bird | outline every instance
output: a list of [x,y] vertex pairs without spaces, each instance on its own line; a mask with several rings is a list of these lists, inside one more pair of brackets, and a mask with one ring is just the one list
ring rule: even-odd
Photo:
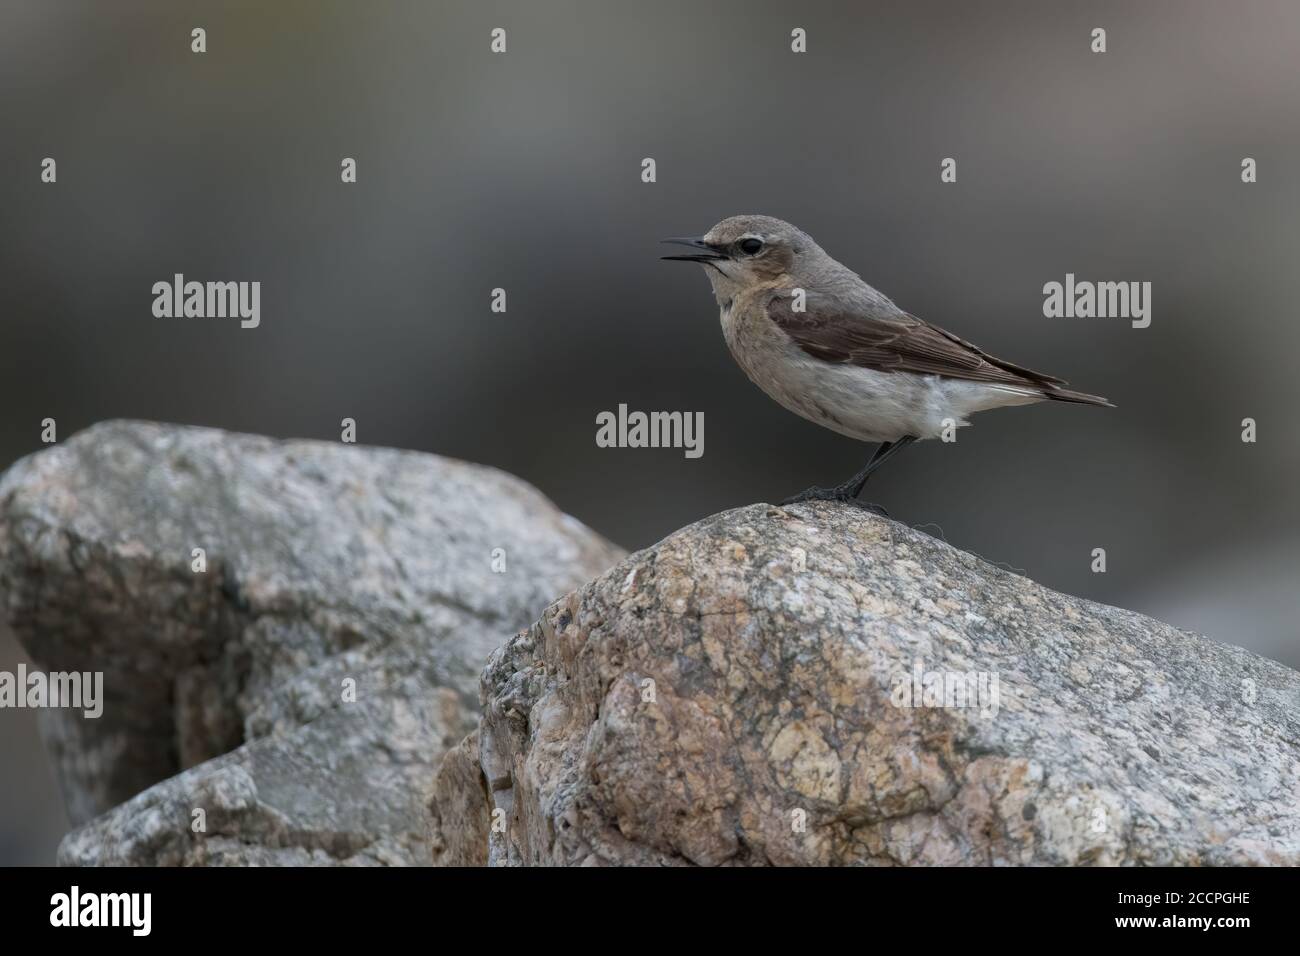
[[[691,247],[690,253],[661,256],[664,260],[694,262],[704,267],[718,305],[724,339],[733,358],[753,383],[785,409],[840,434],[876,445],[865,466],[839,485],[811,487],[781,503],[826,500],[855,503],[870,476],[914,441],[942,437],[947,429],[968,425],[967,417],[983,410],[1048,401],[1115,407],[1106,398],[1066,388],[1068,382],[995,357],[956,335],[908,313],[824,251],[806,232],[780,219],[761,215],[740,215],[723,219],[702,236],[668,238],[661,242]],[[886,515],[878,505],[863,506]]]

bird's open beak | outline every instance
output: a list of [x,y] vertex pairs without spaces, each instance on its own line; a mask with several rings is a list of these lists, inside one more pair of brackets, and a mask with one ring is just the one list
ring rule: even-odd
[[695,253],[687,255],[676,255],[662,256],[661,260],[684,261],[703,263],[726,260],[730,257],[725,255],[716,247],[706,243],[702,237],[663,238],[662,243],[686,246],[695,249]]

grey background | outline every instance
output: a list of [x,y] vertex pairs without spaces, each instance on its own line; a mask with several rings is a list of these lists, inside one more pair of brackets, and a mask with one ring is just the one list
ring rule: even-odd
[[[1300,526],[1296,479],[1300,118],[1300,6],[1288,2],[1092,4],[995,3],[531,2],[206,3],[1,1],[0,13],[0,466],[38,449],[41,418],[56,417],[61,438],[104,418],[127,416],[337,440],[342,417],[356,417],[362,443],[413,448],[492,464],[532,481],[565,509],[628,548],[642,547],[702,515],[845,478],[869,450],[786,413],[749,384],[727,355],[702,270],[658,261],[658,237],[701,232],[730,213],[767,213],[793,221],[902,306],[999,354],[1112,398],[1118,410],[1048,405],[983,414],[951,446],[929,441],[891,463],[868,489],[898,517],[1064,591],[1127,606],[1300,665],[1295,619]],[[0,711],[0,862],[48,862],[65,825],[29,712]],[[178,272],[197,280],[261,280],[263,325],[247,332],[234,320],[154,319],[150,286]],[[688,461],[679,450],[598,450],[594,416],[623,402],[634,409],[704,411],[705,457]],[[1152,281],[1153,325],[1137,331],[1121,320],[1044,318],[1041,286],[1070,272],[1082,279]],[[339,183],[341,157],[358,159],[359,183]],[[1240,183],[1242,156],[1259,160],[1259,184]],[[489,53],[489,30],[507,28],[508,53]],[[208,29],[208,53],[189,52],[191,27]],[[1089,52],[1092,27],[1108,29],[1109,53]],[[788,51],[793,26],[808,30],[808,54]],[[58,185],[38,181],[44,156],[58,160]],[[0,668],[12,670],[21,652],[1,637]],[[939,182],[940,159],[958,159],[957,184]],[[508,289],[509,312],[488,311],[493,287]],[[1258,419],[1258,444],[1239,441],[1244,416]],[[1092,548],[1107,548],[1109,572],[1089,572]],[[640,183],[640,161],[656,158],[658,183]]]

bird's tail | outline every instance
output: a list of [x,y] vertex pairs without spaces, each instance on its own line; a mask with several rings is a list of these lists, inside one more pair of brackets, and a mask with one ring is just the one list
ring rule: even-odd
[[1043,388],[1042,394],[1050,400],[1106,407],[1117,407],[1104,397],[1058,387]]

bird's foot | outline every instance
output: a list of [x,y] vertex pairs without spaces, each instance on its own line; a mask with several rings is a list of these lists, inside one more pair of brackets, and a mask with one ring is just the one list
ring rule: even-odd
[[782,501],[782,505],[787,505],[811,501],[834,501],[846,503],[855,500],[847,490],[840,487],[825,488],[815,486]]
[[854,506],[886,518],[890,517],[889,513],[880,505],[859,501],[851,489],[843,486],[827,488],[813,486],[796,495],[782,501],[782,505],[787,505],[811,501],[833,501]]

